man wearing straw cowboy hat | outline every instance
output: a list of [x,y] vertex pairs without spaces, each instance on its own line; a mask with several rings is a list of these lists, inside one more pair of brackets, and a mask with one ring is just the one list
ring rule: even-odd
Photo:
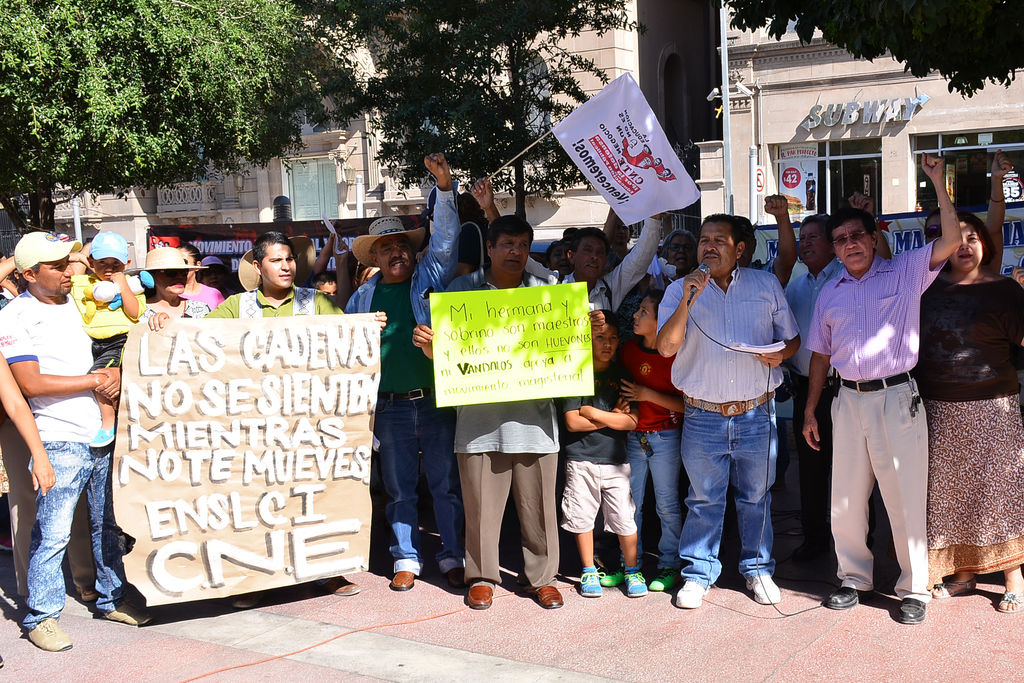
[[[206,317],[250,319],[264,317],[286,317],[303,315],[342,314],[342,310],[327,296],[313,289],[294,285],[296,281],[303,282],[310,276],[315,256],[312,242],[308,237],[300,236],[289,238],[280,232],[270,231],[257,238],[251,250],[244,255],[239,267],[239,280],[247,291],[231,296]],[[338,575],[319,584],[327,591],[342,596],[354,595],[360,591],[359,586]],[[237,596],[232,602],[233,607],[244,609],[256,606],[262,599],[264,591]]]
[[416,256],[424,240],[424,229],[406,229],[397,217],[379,218],[370,225],[369,234],[355,238],[351,249],[361,264],[379,267],[380,271],[353,294],[346,308],[347,313],[386,312],[388,323],[381,337],[381,371],[374,431],[380,443],[381,473],[390,499],[385,511],[391,528],[395,575],[389,587],[394,591],[410,590],[423,568],[417,510],[417,486],[421,465],[429,486],[442,548],[435,559],[452,587],[464,586],[464,551],[460,538],[464,518],[454,448],[455,412],[450,408],[436,408],[433,392],[433,363],[412,345],[412,332],[417,323],[429,324],[429,292],[443,290],[454,276],[456,257],[453,253],[460,227],[450,168],[443,154],[430,154],[423,161],[437,182],[433,230],[428,251],[417,264]]

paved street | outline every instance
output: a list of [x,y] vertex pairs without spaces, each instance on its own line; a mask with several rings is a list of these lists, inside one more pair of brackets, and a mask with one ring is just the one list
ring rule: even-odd
[[[672,606],[669,594],[654,594],[633,601],[613,588],[591,601],[566,588],[564,608],[547,612],[516,591],[515,576],[509,573],[490,611],[474,612],[464,606],[462,593],[450,590],[434,568],[407,594],[388,590],[390,562],[377,551],[371,571],[352,577],[364,590],[350,598],[319,595],[306,586],[277,591],[258,609],[237,612],[221,601],[153,608],[153,624],[137,629],[94,618],[86,606],[70,599],[61,622],[76,644],[72,650],[57,655],[38,650],[23,637],[17,623],[25,613],[16,598],[10,555],[0,556],[0,585],[5,623],[0,635],[0,651],[7,663],[2,672],[11,680],[38,678],[84,681],[133,680],[180,681],[209,674],[208,681],[338,680],[583,681],[605,679],[639,681],[686,679],[698,681],[825,680],[1001,681],[1018,679],[1024,656],[1023,617],[998,614],[994,608],[1002,590],[994,576],[985,577],[976,594],[930,605],[925,624],[903,627],[889,616],[898,603],[892,595],[878,594],[854,610],[842,614],[819,606],[831,588],[829,567],[801,567],[785,559],[800,542],[795,509],[796,472],[793,466],[775,503],[776,551],[781,561],[775,576],[783,591],[782,613],[751,601],[735,571],[736,538],[727,536],[723,549],[725,572],[699,611],[685,612]],[[876,574],[880,585],[891,589],[896,567],[883,551]],[[568,537],[563,538],[563,570],[570,576],[576,572],[575,552]],[[503,549],[504,566],[515,568],[515,544]],[[374,548],[386,554],[387,542],[378,525]],[[876,547],[888,544],[881,529]]]

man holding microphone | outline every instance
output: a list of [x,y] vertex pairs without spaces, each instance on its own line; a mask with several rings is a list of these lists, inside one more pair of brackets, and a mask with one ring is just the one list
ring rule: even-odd
[[[676,355],[672,368],[672,384],[685,393],[687,406],[682,431],[682,459],[691,483],[686,503],[688,511],[681,534],[679,553],[684,563],[681,573],[684,583],[673,602],[684,610],[700,607],[705,594],[721,573],[718,556],[729,484],[734,487],[741,546],[739,569],[758,603],[777,604],[782,596],[771,578],[774,568],[769,488],[774,481],[776,449],[773,395],[783,376],[779,364],[794,354],[800,345],[798,327],[775,274],[736,266],[743,251],[742,225],[733,215],[717,214],[703,220],[697,249],[702,268],[669,285],[659,309],[658,351],[664,356]],[[748,347],[766,346],[783,340],[781,350],[760,353],[740,352],[725,347],[741,344]]]

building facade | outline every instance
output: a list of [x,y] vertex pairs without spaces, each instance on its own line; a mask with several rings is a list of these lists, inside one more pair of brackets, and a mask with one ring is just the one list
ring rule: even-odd
[[[893,59],[860,60],[818,38],[803,46],[793,31],[778,42],[761,32],[728,31],[731,132],[728,149],[732,168],[732,206],[736,212],[763,223],[763,195],[777,192],[788,197],[794,218],[834,210],[856,191],[873,197],[880,212],[889,214],[934,208],[935,193],[920,169],[920,153],[942,154],[946,162],[946,184],[957,207],[980,206],[987,202],[992,159],[996,149],[1004,150],[1019,169],[1024,161],[1024,83],[1016,82],[1009,87],[990,85],[969,99],[948,91],[946,81],[939,77],[915,78]],[[723,164],[726,144],[719,140],[702,145],[700,183],[705,213],[728,209]],[[756,199],[751,207],[751,185]]]

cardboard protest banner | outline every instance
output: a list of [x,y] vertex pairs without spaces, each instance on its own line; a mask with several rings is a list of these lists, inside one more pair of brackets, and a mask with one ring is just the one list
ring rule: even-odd
[[435,391],[438,406],[470,405],[567,396],[593,395],[593,366],[588,296],[585,282],[551,286],[430,294],[434,357]]
[[576,165],[627,226],[663,211],[685,208],[698,200],[700,193],[669,141],[638,85],[630,74],[626,73],[611,82],[589,100],[567,116],[553,128],[554,135]]
[[121,403],[113,473],[114,508],[118,524],[137,541],[132,552],[124,557],[127,576],[152,605],[228,596],[360,571],[367,569],[371,510],[369,495],[372,425],[379,375],[380,327],[371,315],[326,315],[244,320],[174,320],[157,333],[140,323],[130,331],[123,358]]

